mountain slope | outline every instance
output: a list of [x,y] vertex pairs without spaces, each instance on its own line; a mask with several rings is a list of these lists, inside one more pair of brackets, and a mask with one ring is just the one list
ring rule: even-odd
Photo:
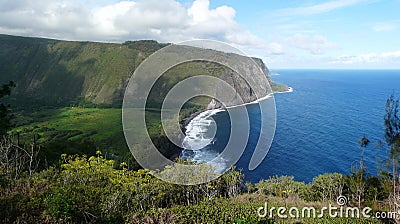
[[29,102],[36,105],[57,106],[67,106],[81,102],[90,102],[96,104],[117,105],[121,103],[126,84],[135,69],[148,55],[166,45],[152,41],[146,41],[128,42],[124,44],[120,44],[85,42],[74,42],[0,35],[0,84],[12,79],[17,83],[17,87],[13,95],[19,105]]
[[[123,44],[109,43],[83,42],[61,41],[57,40],[0,35],[0,84],[12,80],[18,85],[13,94],[13,105],[25,108],[29,106],[71,106],[79,104],[94,105],[117,106],[121,105],[124,92],[130,77],[139,64],[148,56],[166,45],[149,40],[141,41],[130,41]],[[217,77],[216,70],[223,74],[227,69],[218,65],[213,67],[213,71],[207,70],[210,66],[204,69],[202,66],[190,65],[184,69],[196,71],[193,73],[211,74]],[[177,82],[176,76],[177,72],[186,72],[182,69],[176,69],[170,72],[175,76],[166,76],[165,82],[168,88]],[[267,68],[260,59],[255,59],[261,66],[267,74]],[[277,86],[271,82],[272,86],[284,90],[285,86]]]

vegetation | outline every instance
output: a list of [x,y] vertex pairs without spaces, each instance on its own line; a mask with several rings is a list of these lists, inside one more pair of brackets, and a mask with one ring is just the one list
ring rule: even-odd
[[[8,130],[12,127],[11,120],[12,116],[9,109],[10,105],[4,105],[2,102],[0,105],[0,136],[2,136],[6,134]],[[8,95],[9,96],[11,92],[11,88],[15,87],[15,83],[11,81],[7,84],[4,84],[0,90],[0,99]]]
[[123,151],[129,151],[126,145],[122,131],[121,118],[121,109],[113,108],[97,108],[69,107],[68,108],[50,109],[40,111],[33,113],[19,113],[14,120],[18,126],[12,130],[11,134],[18,137],[20,142],[33,142],[34,139],[42,148],[42,150],[50,163],[58,161],[62,153],[67,153],[71,154],[82,153],[90,155],[94,155],[96,149],[101,147],[108,150],[104,152],[106,156],[116,155],[120,156]]
[[392,175],[393,191],[391,196],[393,203],[393,208],[398,208],[400,198],[398,197],[399,191],[397,184],[399,182],[398,171],[398,167],[400,159],[400,123],[399,104],[399,100],[396,100],[394,94],[392,94],[387,101],[386,106],[386,113],[384,118],[385,130],[385,140],[387,144],[390,148],[390,155],[389,162],[392,166]]
[[[33,172],[30,176],[26,171],[17,178],[11,178],[13,174],[6,174],[2,176],[2,183],[0,198],[0,204],[3,209],[0,213],[0,221],[8,223],[112,223],[292,223],[300,221],[307,223],[344,223],[380,223],[374,220],[323,217],[317,220],[309,219],[281,219],[277,217],[265,218],[258,216],[257,209],[268,202],[270,206],[281,207],[295,206],[299,208],[313,206],[318,209],[330,203],[335,205],[337,195],[345,195],[349,197],[354,193],[349,181],[352,177],[339,174],[324,174],[317,177],[309,184],[295,181],[292,176],[273,177],[255,184],[243,184],[243,175],[233,169],[217,179],[209,183],[193,186],[174,185],[162,181],[152,176],[150,172],[143,170],[134,171],[126,169],[126,164],[122,164],[118,169],[114,168],[114,161],[105,159],[98,151],[94,157],[62,155],[58,165],[39,172]],[[376,211],[388,210],[385,201],[390,193],[382,188],[380,194],[365,198],[367,203]],[[371,191],[375,187],[389,183],[387,179],[371,177],[367,180],[367,191]],[[356,205],[358,201],[350,201],[349,206]]]
[[[26,111],[36,111],[44,107],[65,107],[74,106],[97,107],[121,107],[125,89],[131,76],[143,60],[156,51],[168,45],[149,40],[139,41],[129,41],[122,44],[87,42],[78,42],[0,35],[0,74],[0,84],[13,80],[18,84],[11,100],[14,107]],[[161,91],[168,89],[181,78],[196,74],[210,74],[216,76],[220,75],[229,69],[217,64],[200,62],[184,63],[184,64],[171,69],[163,78]],[[162,95],[157,94],[158,88],[154,88],[156,92],[153,99],[158,101]],[[267,70],[259,58],[260,64]]]
[[37,38],[31,38],[0,35],[0,74],[0,84],[12,79],[18,84],[13,99],[13,106],[26,110],[36,110],[44,106],[60,107],[81,105],[98,106],[120,106],[126,83],[136,68],[147,56],[166,45],[155,42],[140,41],[121,44],[61,41]]
[[[99,150],[92,156],[62,154],[57,163],[41,169],[39,163],[43,162],[38,156],[39,148],[34,144],[29,145],[16,142],[13,137],[5,136],[0,142],[0,208],[0,221],[6,223],[352,223],[394,223],[397,218],[375,219],[371,218],[331,217],[326,212],[322,217],[312,218],[307,217],[283,218],[276,215],[263,217],[259,215],[259,208],[264,208],[266,202],[269,207],[295,207],[299,210],[312,207],[319,211],[330,205],[339,206],[336,198],[345,196],[348,200],[344,207],[356,207],[363,208],[367,206],[372,209],[371,216],[377,212],[392,212],[399,194],[397,187],[399,183],[397,177],[394,181],[396,189],[392,188],[394,178],[383,171],[377,176],[368,176],[363,161],[364,150],[368,147],[367,137],[363,137],[359,142],[362,150],[359,168],[354,168],[349,175],[334,173],[320,174],[310,183],[299,182],[289,176],[274,176],[256,183],[244,183],[242,173],[233,168],[219,178],[208,183],[190,186],[170,184],[155,178],[150,171],[128,169],[128,165],[125,161],[117,165],[115,160],[105,158]],[[391,113],[392,109],[387,111],[385,119],[392,118],[390,124],[396,123],[398,118]],[[179,175],[179,171],[170,173],[166,168],[166,175]],[[202,170],[207,174],[210,170]]]

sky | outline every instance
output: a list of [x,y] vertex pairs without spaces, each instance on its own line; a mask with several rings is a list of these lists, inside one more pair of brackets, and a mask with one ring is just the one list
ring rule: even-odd
[[177,43],[183,41],[197,39],[211,39],[225,42],[243,51],[248,55],[262,58],[270,69],[294,69],[298,68],[331,69],[400,69],[400,0],[290,0],[286,1],[260,0],[139,0],[132,1],[108,0],[0,0],[0,33],[5,34],[71,40],[113,42],[121,43],[130,40],[153,39],[160,42]]

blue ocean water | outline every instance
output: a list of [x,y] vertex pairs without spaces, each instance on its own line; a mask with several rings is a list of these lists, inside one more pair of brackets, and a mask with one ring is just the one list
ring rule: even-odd
[[[319,174],[329,172],[349,173],[352,165],[357,164],[361,157],[361,150],[356,141],[366,135],[371,141],[365,152],[365,163],[370,174],[377,174],[377,165],[382,165],[378,158],[383,159],[387,158],[386,150],[374,147],[375,143],[384,136],[383,118],[385,113],[385,103],[390,94],[394,92],[400,99],[400,71],[392,70],[279,70],[271,77],[275,82],[287,84],[295,90],[290,93],[274,94],[277,113],[277,122],[275,136],[271,147],[265,159],[256,169],[251,171],[247,168],[259,135],[261,123],[260,108],[256,105],[246,105],[250,115],[251,130],[250,137],[245,152],[236,165],[245,175],[245,181],[256,182],[274,175],[287,175],[294,176],[296,180],[309,182]],[[230,137],[230,126],[229,117],[225,111],[212,115],[217,127],[216,135],[212,145],[207,150],[219,151]],[[259,103],[261,107],[269,101]]]

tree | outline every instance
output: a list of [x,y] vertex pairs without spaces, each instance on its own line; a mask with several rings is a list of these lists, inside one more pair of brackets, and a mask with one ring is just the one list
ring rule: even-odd
[[39,150],[35,144],[21,146],[15,143],[10,136],[5,135],[0,137],[0,177],[4,176],[8,181],[12,179],[18,179],[22,173],[27,172],[29,178],[31,178],[34,172],[38,169],[40,161],[39,156]]
[[[0,136],[1,136],[5,135],[9,129],[13,127],[12,126],[11,121],[12,117],[10,109],[10,105],[4,105],[2,102],[0,105]],[[11,80],[8,84],[4,84],[0,90],[0,99],[11,94],[11,88],[15,87],[16,86],[14,82],[12,81]]]
[[399,100],[396,100],[393,93],[388,99],[386,105],[386,113],[384,118],[385,132],[385,140],[387,144],[390,148],[390,158],[392,166],[393,184],[393,199],[396,203],[396,186],[397,172],[400,155],[399,146],[400,148],[400,127]]
[[311,186],[311,191],[313,195],[313,199],[315,200],[330,201],[335,201],[339,196],[343,195],[344,181],[345,181],[343,175],[338,173],[325,173],[327,174],[323,174],[319,175],[313,179],[313,181],[310,186]]
[[364,137],[360,139],[359,138],[358,144],[361,146],[362,150],[362,157],[360,163],[360,169],[363,170],[364,168],[364,156],[365,148],[369,145],[370,141],[369,138],[368,140],[364,134]]
[[358,207],[361,207],[361,203],[365,192],[365,185],[364,180],[366,177],[366,167],[364,164],[364,156],[365,148],[369,145],[370,141],[369,138],[368,140],[364,134],[364,137],[358,140],[358,144],[361,146],[362,150],[362,155],[361,157],[359,170],[356,169],[351,171],[351,173],[348,180],[349,187],[351,192],[352,192],[358,203]]

